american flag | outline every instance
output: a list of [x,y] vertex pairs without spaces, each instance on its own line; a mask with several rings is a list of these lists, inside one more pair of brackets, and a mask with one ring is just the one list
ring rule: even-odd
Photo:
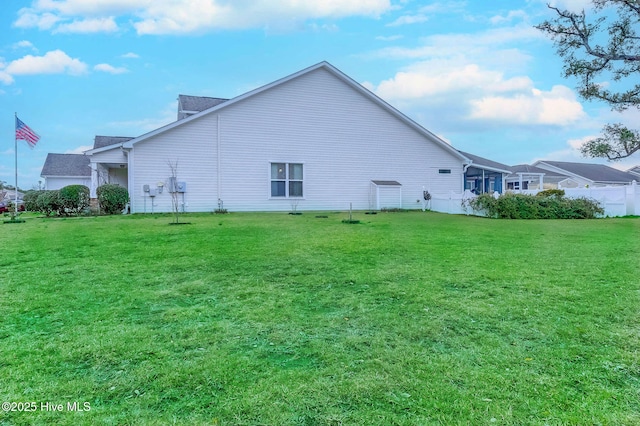
[[41,137],[36,133],[28,126],[24,123],[16,116],[16,140],[25,140],[29,146],[29,147],[33,149]]

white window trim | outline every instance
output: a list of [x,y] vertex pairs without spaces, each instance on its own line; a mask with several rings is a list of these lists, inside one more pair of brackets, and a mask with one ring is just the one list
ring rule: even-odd
[[[268,162],[267,167],[268,186],[267,184],[268,195],[267,199],[272,200],[304,200],[305,198],[304,194],[306,194],[305,187],[306,176],[305,165],[305,161],[294,161],[274,160]],[[303,185],[303,197],[292,197],[288,195],[285,196],[281,197],[271,195],[271,183],[274,179],[271,178],[271,165],[275,163],[285,163],[287,168],[291,164],[301,164],[303,168],[303,178],[301,181]],[[288,194],[289,190],[288,185],[285,185],[285,190],[287,194]],[[284,182],[291,182],[288,178]]]

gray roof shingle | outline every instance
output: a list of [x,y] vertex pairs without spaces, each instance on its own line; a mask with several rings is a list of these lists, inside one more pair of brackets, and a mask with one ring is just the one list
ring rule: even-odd
[[631,173],[615,169],[611,167],[601,164],[579,163],[572,162],[550,161],[545,161],[540,162],[563,170],[575,175],[580,176],[594,182],[601,183],[631,183],[633,180],[637,180],[637,176]]
[[213,107],[227,101],[229,99],[220,98],[184,95],[178,95],[178,120],[180,120],[196,113]]
[[510,167],[512,171],[512,176],[518,173],[523,173],[528,174],[526,173],[537,174],[544,173],[546,177],[554,177],[565,178],[569,176],[558,172],[555,172],[526,164],[521,164],[519,165],[515,165]]
[[126,137],[104,136],[96,135],[94,140],[94,144],[93,149],[101,148],[107,146],[116,144],[126,142],[134,138],[131,137]]
[[69,177],[73,176],[82,177],[91,177],[91,171],[89,157],[82,154],[56,154],[50,153],[48,154],[41,172],[41,176],[46,177],[51,177],[55,176],[60,177]]
[[512,170],[510,166],[497,162],[463,151],[458,151],[465,156],[472,160],[471,167],[477,166],[479,167],[483,166],[499,170],[508,171]]

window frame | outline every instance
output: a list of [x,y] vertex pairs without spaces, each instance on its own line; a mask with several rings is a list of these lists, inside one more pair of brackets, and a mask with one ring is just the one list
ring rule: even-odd
[[[269,161],[268,167],[269,187],[269,199],[304,199],[304,175],[305,163],[301,161]],[[285,174],[284,178],[273,178],[273,165],[284,165],[284,170]],[[273,195],[273,182],[284,182],[284,195]],[[301,171],[302,179],[291,179],[291,167],[296,165],[301,167]],[[291,195],[291,184],[299,181],[302,195]]]

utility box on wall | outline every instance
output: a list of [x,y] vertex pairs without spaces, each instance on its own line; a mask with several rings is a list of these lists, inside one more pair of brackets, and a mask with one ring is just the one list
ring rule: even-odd
[[181,193],[185,193],[186,191],[186,182],[178,182],[176,178],[171,176],[168,180],[168,182],[169,192],[174,193],[174,192]]

